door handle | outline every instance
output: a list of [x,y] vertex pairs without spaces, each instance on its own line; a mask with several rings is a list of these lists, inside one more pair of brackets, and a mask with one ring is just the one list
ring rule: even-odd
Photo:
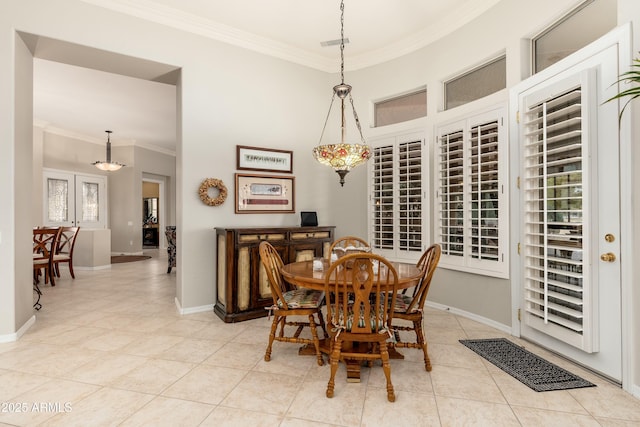
[[600,258],[602,261],[609,262],[615,262],[616,258],[615,254],[609,252],[601,255]]

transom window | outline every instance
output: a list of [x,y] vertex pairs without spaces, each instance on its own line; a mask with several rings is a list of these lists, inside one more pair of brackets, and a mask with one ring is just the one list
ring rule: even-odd
[[552,25],[532,40],[533,62],[533,73],[537,73],[592,42],[617,26],[617,0],[587,0],[561,19]]
[[506,88],[506,56],[503,55],[455,78],[449,80],[444,83],[444,109],[448,110],[481,98]]
[[400,96],[380,101],[374,104],[374,127],[384,126],[403,122],[427,116],[427,95],[426,88],[415,92]]

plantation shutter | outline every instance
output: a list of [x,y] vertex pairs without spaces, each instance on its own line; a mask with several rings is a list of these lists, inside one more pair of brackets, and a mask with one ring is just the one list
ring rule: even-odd
[[471,129],[469,155],[470,168],[469,186],[471,222],[469,249],[472,259],[498,261],[500,256],[498,243],[499,233],[498,221],[499,217],[499,197],[501,190],[498,177],[498,121],[493,121],[488,123],[475,126]]
[[508,256],[505,249],[508,241],[508,201],[504,190],[507,172],[508,149],[503,109],[496,109],[451,123],[437,129],[436,195],[435,214],[438,222],[436,240],[443,248],[439,266],[480,274],[506,278],[509,272]]
[[525,321],[527,325],[586,351],[595,351],[596,345],[592,339],[593,332],[591,326],[593,299],[590,291],[588,258],[585,254],[588,244],[585,232],[590,226],[588,216],[584,215],[583,206],[588,206],[589,199],[588,135],[586,98],[583,93],[585,81],[573,79],[561,84],[562,88],[545,89],[526,98],[525,103],[526,111],[523,116],[524,146],[524,165],[523,194],[525,211],[524,222],[524,271]]
[[443,255],[462,257],[464,253],[464,206],[463,202],[464,196],[464,150],[463,146],[464,138],[464,130],[460,129],[443,135],[439,137],[439,167],[440,171],[438,193],[439,212],[438,217],[440,232],[440,242]]
[[384,144],[373,147],[370,174],[371,213],[370,240],[373,248],[378,249],[380,253],[395,259],[407,259],[416,260],[424,249],[423,220],[422,148],[424,140],[413,135],[393,138],[391,144],[387,138]]
[[393,250],[394,244],[394,210],[393,205],[394,199],[393,170],[393,145],[378,147],[373,149],[372,206],[373,217],[372,220],[372,239],[371,244],[376,248],[389,250]]
[[421,161],[421,151],[422,141],[418,140],[399,144],[398,177],[398,225],[399,229],[398,242],[398,248],[402,251],[422,251],[422,184]]

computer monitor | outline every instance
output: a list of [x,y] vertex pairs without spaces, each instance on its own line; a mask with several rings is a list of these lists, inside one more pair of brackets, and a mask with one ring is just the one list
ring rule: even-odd
[[318,226],[318,223],[317,216],[316,212],[301,212],[301,226]]

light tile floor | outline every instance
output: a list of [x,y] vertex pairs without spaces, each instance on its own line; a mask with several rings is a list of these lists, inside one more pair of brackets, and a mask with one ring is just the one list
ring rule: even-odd
[[[426,322],[433,372],[425,372],[420,350],[404,349],[405,360],[392,360],[392,379],[397,395],[396,403],[387,402],[384,377],[380,365],[362,369],[362,383],[347,383],[343,366],[338,373],[334,399],[324,397],[330,366],[317,366],[315,357],[297,356],[298,345],[276,342],[270,363],[263,360],[270,324],[266,318],[226,325],[212,312],[180,316],[175,307],[175,271],[166,275],[166,255],[150,249],[151,260],[113,265],[110,270],[78,271],[73,281],[65,269],[55,288],[43,286],[42,308],[34,325],[19,341],[0,345],[0,425],[93,426],[298,426],[640,426],[640,401],[610,383],[537,347],[510,337],[532,351],[597,384],[595,388],[536,393],[458,343],[459,339],[505,336],[501,332],[468,319],[429,309]],[[213,286],[210,280],[203,280],[202,287]]]

